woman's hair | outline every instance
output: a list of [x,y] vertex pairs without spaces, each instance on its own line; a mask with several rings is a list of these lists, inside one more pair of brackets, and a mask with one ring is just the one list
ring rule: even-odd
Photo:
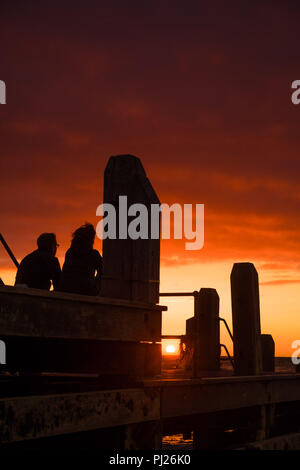
[[74,253],[79,254],[84,254],[92,250],[96,233],[93,225],[89,223],[86,223],[80,227],[73,232],[72,236],[71,249]]

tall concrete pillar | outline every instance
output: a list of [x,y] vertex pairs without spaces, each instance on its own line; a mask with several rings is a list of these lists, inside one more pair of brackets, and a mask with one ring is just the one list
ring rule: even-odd
[[272,335],[268,334],[262,334],[261,336],[262,358],[262,368],[264,372],[274,372],[275,370],[275,344]]
[[[151,238],[151,231],[154,226],[151,222],[151,204],[161,204],[151,184],[139,159],[131,155],[111,156],[104,172],[104,203],[112,204],[116,211],[116,239],[103,239],[103,262],[104,268],[101,291],[101,296],[144,302],[154,304],[159,301],[159,278],[160,256],[160,219],[158,215],[159,224],[158,231],[156,229],[155,239]],[[127,218],[126,230],[120,221],[120,212],[125,213],[132,204],[144,204],[148,211],[148,239],[131,239],[128,235],[128,227],[131,221],[136,219],[136,215]],[[127,207],[120,209],[119,204],[119,196],[127,196]]]
[[203,371],[211,371],[218,370],[220,366],[220,339],[219,316],[219,297],[215,289],[206,288],[202,288],[199,293],[195,298],[195,321],[194,350],[194,376],[197,377],[203,376]]
[[235,371],[236,375],[256,375],[262,373],[262,359],[261,342],[260,319],[259,288],[257,271],[252,263],[235,263],[232,270],[231,277],[232,316],[233,324],[234,352],[234,357]]

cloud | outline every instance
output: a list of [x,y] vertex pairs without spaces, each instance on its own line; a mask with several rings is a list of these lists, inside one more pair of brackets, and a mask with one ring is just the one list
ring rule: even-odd
[[290,270],[292,266],[293,267],[297,270],[299,269],[299,266],[296,265],[291,263],[283,264],[285,263],[264,263],[259,265],[259,268],[265,270],[279,270],[283,271],[286,270]]
[[260,282],[260,285],[279,285],[292,284],[296,284],[300,283],[300,279],[282,279],[278,280],[274,280],[270,281]]
[[300,202],[299,111],[290,101],[290,82],[297,77],[299,56],[297,15],[300,7],[257,2],[236,9],[238,3],[218,2],[217,8],[192,1],[187,10],[180,1],[169,4],[134,2],[134,8],[119,1],[113,6],[92,2],[84,7],[84,16],[80,7],[69,8],[67,2],[56,3],[42,7],[22,6],[5,8],[2,15],[1,40],[7,46],[1,60],[1,72],[7,84],[7,105],[0,108],[2,122],[0,192],[2,204],[2,230],[19,258],[34,248],[37,235],[43,230],[56,231],[63,251],[67,248],[72,230],[86,220],[97,223],[95,210],[101,200],[104,167],[111,154],[132,153],[140,157],[162,202],[205,203],[205,246],[199,253],[184,251],[184,241],[162,241],[162,265],[189,264],[219,260],[256,260],[266,267],[278,263],[282,270],[300,264],[299,217]]

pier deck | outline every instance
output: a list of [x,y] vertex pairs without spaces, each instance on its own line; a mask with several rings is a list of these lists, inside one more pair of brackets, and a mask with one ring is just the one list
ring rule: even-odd
[[266,407],[300,403],[300,374],[287,375],[281,374],[274,374],[252,377],[214,377],[199,379],[184,379],[146,380],[134,386],[103,390],[103,384],[97,382],[98,378],[71,378],[67,380],[41,377],[35,379],[35,386],[31,381],[31,386],[36,387],[36,394],[31,387],[30,394],[26,393],[26,379],[29,386],[30,379],[22,378],[19,390],[16,386],[16,378],[11,383],[10,393],[9,378],[2,377],[1,382],[6,385],[6,396],[0,397],[0,440],[2,445],[22,441],[59,436],[130,425],[138,425],[156,422],[170,429],[168,422],[174,418],[188,418],[191,423],[193,418],[200,415],[213,417],[217,413],[231,412],[232,417],[236,411]]

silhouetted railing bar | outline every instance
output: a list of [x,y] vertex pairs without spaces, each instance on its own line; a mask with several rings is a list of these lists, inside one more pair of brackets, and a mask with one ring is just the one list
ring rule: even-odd
[[226,328],[229,334],[232,341],[233,341],[233,336],[225,319],[220,317],[219,316],[219,320],[224,322]]
[[160,293],[159,296],[162,297],[174,297],[185,296],[194,297],[198,295],[200,293],[196,291],[192,292],[174,292]]
[[229,360],[234,370],[234,363],[232,357],[231,357],[227,348],[225,344],[220,344],[220,348],[222,348],[222,346],[225,350]]
[[181,339],[186,335],[161,335],[161,339]]
[[2,243],[5,249],[10,257],[17,268],[19,267],[19,264],[12,251],[6,242],[4,238],[0,232],[0,240]]

